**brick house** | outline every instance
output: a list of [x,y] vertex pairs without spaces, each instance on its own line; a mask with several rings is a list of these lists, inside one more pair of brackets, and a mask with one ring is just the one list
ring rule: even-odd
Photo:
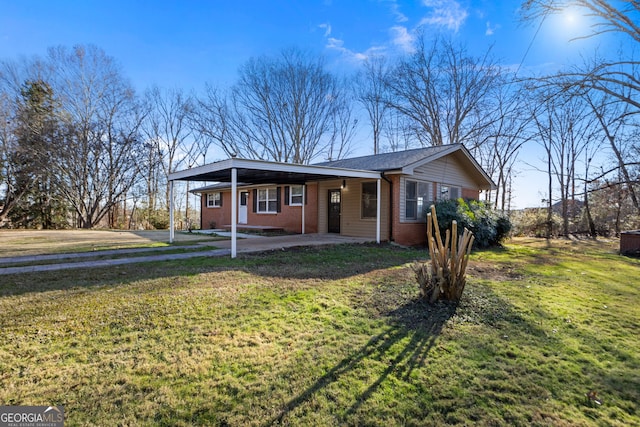
[[240,228],[254,226],[275,227],[296,233],[339,233],[346,236],[369,237],[378,241],[393,241],[405,245],[423,244],[426,239],[425,211],[432,201],[445,198],[459,198],[478,199],[481,191],[495,188],[495,184],[462,144],[452,144],[325,162],[313,165],[296,165],[234,158],[175,173],[169,176],[171,184],[174,180],[217,181],[212,185],[192,190],[201,196],[201,223],[203,228],[235,226]]

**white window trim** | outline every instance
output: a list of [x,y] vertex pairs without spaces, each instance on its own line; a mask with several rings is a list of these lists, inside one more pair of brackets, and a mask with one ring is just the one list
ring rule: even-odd
[[[423,208],[433,201],[433,182],[424,180],[416,179],[405,178],[402,182],[403,187],[402,191],[403,201],[403,209],[401,222],[410,223],[424,223],[427,218],[420,218],[418,210],[419,210],[417,198],[419,194],[418,192],[420,184],[426,185],[428,189],[427,198],[426,200],[423,200]],[[406,188],[407,182],[416,182],[416,218],[408,218],[406,208],[407,199],[407,195]]]
[[[304,186],[302,185],[291,185],[289,188],[289,206],[302,206],[303,197],[304,191]],[[301,202],[293,202],[294,193],[293,190],[295,188],[300,190],[300,194],[295,194],[296,197],[300,197]]]
[[[277,187],[269,187],[267,188],[261,188],[257,189],[256,212],[258,214],[277,214]],[[276,202],[276,209],[272,211],[269,208],[269,202]],[[265,204],[266,210],[260,210],[260,201],[266,202]],[[261,190],[266,192],[266,199],[261,199],[260,194]]]
[[[221,206],[222,193],[220,192],[216,192],[214,193],[207,193],[207,195],[206,204],[207,208],[220,208]],[[218,195],[217,199],[213,198],[214,195]]]

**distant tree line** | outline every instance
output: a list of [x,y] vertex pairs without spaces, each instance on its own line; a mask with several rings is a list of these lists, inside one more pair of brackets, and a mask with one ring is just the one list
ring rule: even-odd
[[[46,56],[28,60],[0,62],[0,226],[53,228],[60,227],[166,228],[169,199],[167,174],[219,159],[207,158],[213,147],[225,155],[306,164],[351,155],[355,134],[370,134],[370,153],[463,142],[494,180],[498,188],[485,194],[485,202],[498,210],[511,211],[516,162],[524,146],[539,145],[548,181],[545,212],[535,211],[534,233],[545,235],[576,233],[605,234],[640,225],[638,114],[637,64],[630,53],[614,59],[597,57],[551,76],[520,77],[498,63],[490,51],[470,53],[465,46],[441,36],[433,38],[420,34],[413,53],[397,58],[370,56],[352,76],[338,76],[328,70],[322,58],[293,47],[277,55],[251,58],[239,70],[236,82],[229,87],[208,85],[201,94],[188,93],[178,88],[152,87],[137,94],[116,61],[96,46],[50,47]],[[621,11],[600,0],[576,2],[585,10],[600,18],[591,37],[614,30],[640,41],[633,17],[638,10],[633,2]],[[564,1],[524,1],[524,20],[535,21],[562,9]],[[178,197],[178,209],[189,219],[196,210],[189,206],[188,185]]]

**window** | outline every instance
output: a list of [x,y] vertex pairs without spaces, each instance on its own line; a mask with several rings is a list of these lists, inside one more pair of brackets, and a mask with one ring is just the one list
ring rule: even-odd
[[266,188],[264,189],[259,189],[257,192],[257,213],[277,213],[278,198],[277,197],[277,188]]
[[407,180],[405,182],[405,219],[413,220],[424,219],[425,209],[427,207],[427,203],[431,200],[430,195],[430,188],[432,184],[428,182],[423,182]]
[[295,185],[290,187],[289,194],[289,205],[302,205],[303,201],[303,188],[305,188],[301,185]]
[[221,207],[222,205],[222,199],[220,191],[215,193],[208,193],[207,196],[207,207],[211,208],[214,207]]
[[439,187],[439,191],[437,196],[438,200],[457,199],[461,196],[461,188],[442,184]]
[[362,218],[376,218],[377,210],[377,182],[366,182],[362,184]]

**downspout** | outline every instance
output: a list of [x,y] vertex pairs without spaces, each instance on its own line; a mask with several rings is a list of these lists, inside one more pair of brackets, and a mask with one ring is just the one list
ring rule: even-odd
[[390,211],[389,212],[389,240],[390,242],[394,241],[393,232],[393,185],[391,180],[387,178],[384,172],[383,173],[382,171],[381,176],[386,182],[388,182],[390,187],[389,192],[389,202],[390,200],[389,207]]
[[203,217],[203,193],[200,193],[200,230],[204,230]]

